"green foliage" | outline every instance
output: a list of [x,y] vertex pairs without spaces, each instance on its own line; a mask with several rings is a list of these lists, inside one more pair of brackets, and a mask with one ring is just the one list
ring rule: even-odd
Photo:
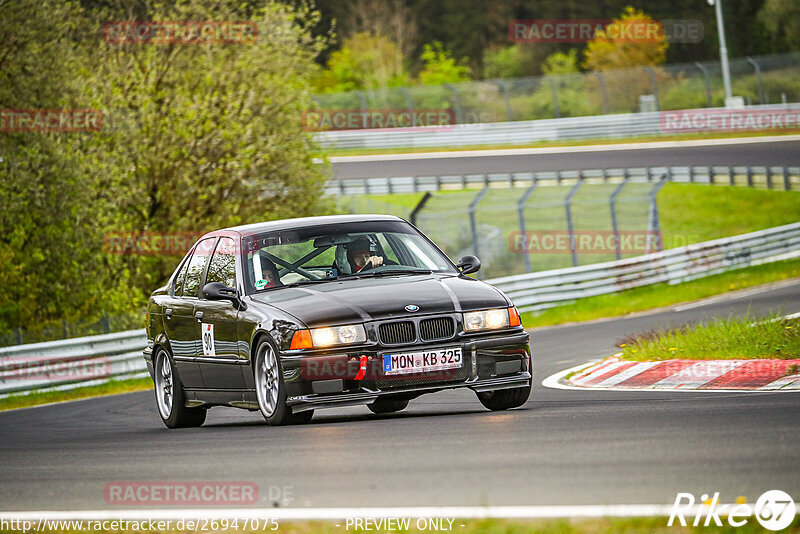
[[579,72],[577,49],[573,49],[566,53],[556,52],[547,57],[542,66],[543,73],[550,76],[555,75],[570,74],[574,74]]
[[[0,282],[6,289],[0,300],[0,333],[18,325],[33,327],[55,322],[96,319],[102,311],[119,314],[140,309],[146,296],[172,272],[179,257],[109,254],[103,247],[104,236],[111,232],[201,232],[230,225],[329,212],[331,205],[319,193],[325,178],[324,167],[312,162],[318,153],[301,121],[301,112],[310,105],[309,80],[314,58],[325,43],[304,30],[315,22],[316,14],[303,6],[291,9],[276,1],[267,1],[258,10],[232,0],[213,4],[191,0],[173,6],[149,1],[141,5],[146,15],[108,8],[80,9],[76,4],[47,0],[42,3],[20,2],[5,6],[0,25],[0,108],[96,108],[109,119],[98,133],[53,133],[25,132],[0,135],[0,197],[4,198],[0,218]],[[254,44],[110,44],[103,40],[102,23],[129,17],[139,20],[251,20],[259,26],[259,36]]]
[[421,56],[424,66],[418,77],[420,83],[428,85],[440,85],[446,83],[454,83],[467,80],[470,78],[471,69],[467,66],[457,63],[448,51],[444,49],[440,42],[433,42],[435,43],[425,45]]
[[387,37],[368,33],[358,33],[346,39],[340,50],[333,52],[325,70],[319,73],[314,83],[317,90],[323,93],[394,87],[404,85],[408,79],[404,69],[402,55],[399,48]]
[[800,4],[795,0],[765,0],[758,14],[758,20],[768,31],[768,39],[772,41],[776,48],[782,50],[800,50]]

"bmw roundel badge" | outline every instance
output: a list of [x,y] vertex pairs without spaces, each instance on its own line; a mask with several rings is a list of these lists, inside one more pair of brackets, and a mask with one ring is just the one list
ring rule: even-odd
[[408,304],[410,305],[405,306],[405,310],[409,312],[415,312],[419,310],[420,309],[419,306],[412,304]]

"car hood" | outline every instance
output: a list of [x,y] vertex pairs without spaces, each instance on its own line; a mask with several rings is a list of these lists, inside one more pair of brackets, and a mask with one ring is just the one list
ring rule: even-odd
[[[501,292],[491,286],[480,281],[464,277],[431,274],[420,275],[356,279],[274,290],[252,295],[250,301],[276,307],[297,318],[310,327],[352,323],[403,317],[457,312],[508,306],[509,302]],[[408,305],[419,306],[418,312],[409,312],[404,308]]]

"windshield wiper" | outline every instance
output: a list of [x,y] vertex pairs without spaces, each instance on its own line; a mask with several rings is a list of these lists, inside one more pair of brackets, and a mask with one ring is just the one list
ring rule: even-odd
[[431,274],[433,271],[429,269],[412,269],[408,270],[402,269],[388,269],[390,270],[374,271],[370,270],[365,272],[364,271],[347,275],[340,276],[339,278],[348,277],[352,277],[359,278],[363,276],[377,277],[386,276],[390,276],[402,274]]

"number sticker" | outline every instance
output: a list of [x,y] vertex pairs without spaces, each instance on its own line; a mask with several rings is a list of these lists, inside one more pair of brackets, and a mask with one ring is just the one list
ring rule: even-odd
[[214,337],[214,325],[210,323],[201,323],[202,329],[202,335],[201,335],[203,351],[204,356],[216,356],[215,350]]

